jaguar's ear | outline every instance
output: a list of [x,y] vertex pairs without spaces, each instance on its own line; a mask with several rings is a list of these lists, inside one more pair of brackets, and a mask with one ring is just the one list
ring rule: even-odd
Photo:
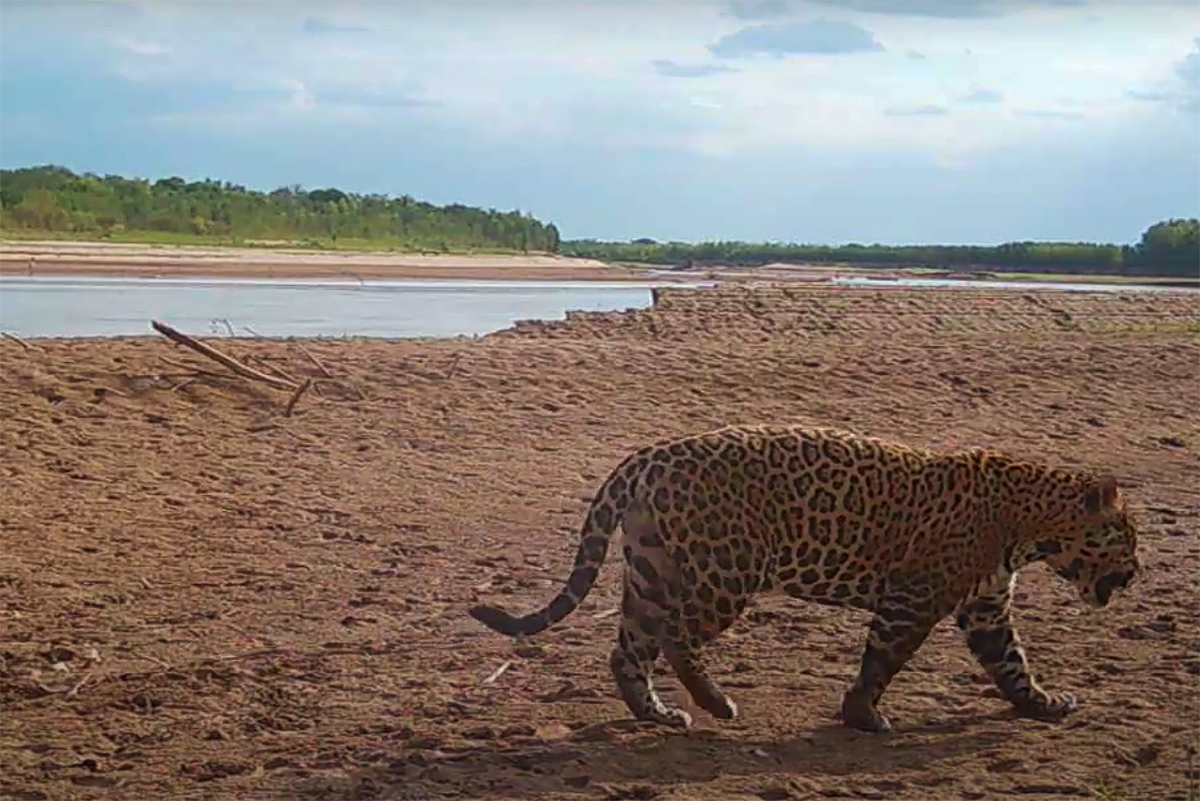
[[1091,514],[1095,514],[1113,509],[1117,502],[1120,495],[1115,476],[1106,473],[1094,479],[1085,491],[1084,498],[1084,506],[1086,511]]

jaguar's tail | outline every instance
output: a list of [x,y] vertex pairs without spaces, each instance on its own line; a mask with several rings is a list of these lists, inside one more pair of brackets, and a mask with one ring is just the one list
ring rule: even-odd
[[477,605],[468,610],[471,616],[491,629],[507,636],[532,635],[543,631],[571,614],[588,595],[594,584],[607,554],[611,539],[622,519],[622,509],[627,509],[636,486],[636,480],[631,478],[631,462],[640,454],[636,454],[626,459],[612,472],[599,489],[590,507],[580,532],[580,540],[571,574],[558,594],[545,606],[539,610],[520,617],[514,616],[497,607],[488,605]]

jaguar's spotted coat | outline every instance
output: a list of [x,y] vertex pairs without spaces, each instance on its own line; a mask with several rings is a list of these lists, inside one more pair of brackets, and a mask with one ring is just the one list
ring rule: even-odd
[[1026,715],[1057,719],[1075,708],[1073,696],[1048,694],[1031,675],[1009,612],[1016,571],[1040,559],[1075,585],[1086,603],[1101,608],[1140,571],[1136,531],[1112,476],[1054,468],[981,449],[939,453],[834,430],[784,426],[735,426],[647,446],[628,456],[599,488],[584,523],[573,571],[560,593],[542,610],[517,618],[486,604],[472,608],[469,614],[497,632],[512,636],[536,634],[569,615],[590,592],[618,524],[623,528],[625,566],[622,617],[610,667],[626,703],[635,717],[683,727],[692,724],[690,715],[663,702],[650,684],[651,667],[664,654],[697,705],[719,718],[734,718],[737,708],[705,673],[701,647],[735,621],[753,594],[774,591],[823,604],[861,608],[873,613],[857,679],[842,699],[842,718],[847,725],[872,732],[891,728],[876,706],[888,685],[942,618],[954,613],[971,652],[1010,702]]

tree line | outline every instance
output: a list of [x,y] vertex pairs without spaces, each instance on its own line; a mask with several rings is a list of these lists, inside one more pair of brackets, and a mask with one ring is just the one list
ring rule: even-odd
[[125,239],[154,234],[170,234],[184,241],[278,241],[311,246],[346,245],[441,251],[498,250],[551,253],[609,261],[688,267],[726,265],[752,267],[775,262],[890,267],[938,267],[970,270],[1182,276],[1200,275],[1200,219],[1169,219],[1150,226],[1135,244],[1011,242],[993,246],[904,246],[851,244],[839,246],[729,241],[661,242],[646,238],[623,242],[584,239],[561,241],[557,227],[519,211],[503,212],[457,204],[438,206],[409,197],[347,193],[333,187],[307,191],[296,185],[265,192],[211,179],[189,182],[176,176],[153,181],[112,175],[78,174],[56,165],[0,171],[0,229],[91,238]]
[[992,246],[959,246],[949,245],[905,246],[848,244],[841,246],[725,241],[690,243],[638,239],[627,242],[608,242],[593,240],[569,240],[561,243],[561,254],[610,261],[693,267],[714,265],[757,266],[772,263],[841,264],[884,267],[944,267],[972,271],[991,269],[1019,272],[1088,273],[1177,276],[1200,276],[1200,220],[1192,218],[1164,220],[1149,227],[1137,243],[1124,245],[1091,243],[1013,242]]
[[176,176],[152,181],[113,175],[76,174],[67,168],[52,165],[0,171],[0,228],[62,233],[86,237],[120,238],[127,234],[150,232],[235,241],[258,240],[285,240],[310,245],[351,240],[412,250],[468,250],[557,251],[559,244],[559,230],[519,211],[503,212],[455,204],[438,206],[406,196],[359,195],[332,188],[306,191],[297,185],[264,192],[217,180],[187,181]]

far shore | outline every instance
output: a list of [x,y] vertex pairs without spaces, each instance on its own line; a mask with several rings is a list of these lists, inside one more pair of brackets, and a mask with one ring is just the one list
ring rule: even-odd
[[399,279],[651,281],[655,277],[647,270],[610,265],[599,261],[542,254],[520,255],[486,254],[426,254],[353,251],[317,252],[298,250],[198,246],[120,244],[96,242],[52,242],[6,241],[0,244],[0,275],[89,275],[119,277],[190,277],[343,279],[349,281],[368,279]]
[[662,282],[667,275],[672,283],[781,281],[822,282],[840,274],[885,279],[907,277],[976,280],[1024,281],[1042,283],[1107,283],[1195,287],[1195,280],[1144,276],[1027,274],[994,270],[965,273],[949,268],[930,269],[838,264],[768,264],[753,268],[714,265],[683,270],[667,265],[615,263],[552,254],[426,253],[355,250],[320,251],[281,247],[249,247],[18,239],[0,241],[0,276],[97,276],[120,278],[318,279],[327,281],[404,280]]
[[645,283],[662,281],[665,273],[674,282],[781,280],[824,281],[837,272],[860,272],[835,265],[766,265],[749,272],[745,268],[719,267],[673,271],[669,265],[612,264],[598,260],[539,253],[523,254],[477,254],[409,253],[362,250],[315,251],[295,248],[141,244],[85,241],[0,240],[0,276],[95,276],[137,278],[206,278],[364,280],[585,281]]

